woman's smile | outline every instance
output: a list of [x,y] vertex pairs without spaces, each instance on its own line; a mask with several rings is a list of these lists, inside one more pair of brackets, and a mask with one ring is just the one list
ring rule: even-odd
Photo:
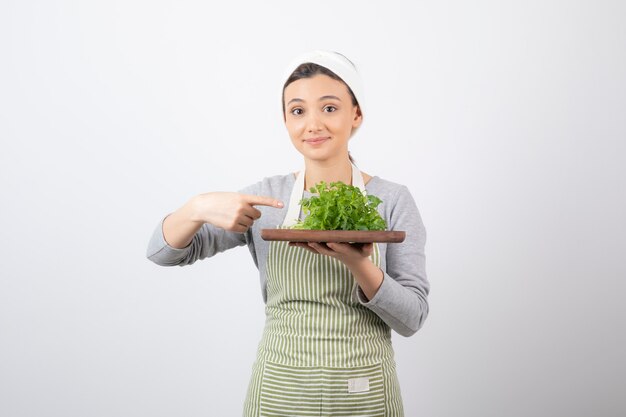
[[317,137],[319,138],[304,139],[305,143],[312,145],[318,145],[325,142],[327,140],[331,138],[327,137]]

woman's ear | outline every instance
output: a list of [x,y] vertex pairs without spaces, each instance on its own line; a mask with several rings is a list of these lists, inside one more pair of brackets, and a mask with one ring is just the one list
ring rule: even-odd
[[357,105],[355,115],[353,121],[353,129],[359,127],[362,122],[362,115],[361,111],[360,106]]

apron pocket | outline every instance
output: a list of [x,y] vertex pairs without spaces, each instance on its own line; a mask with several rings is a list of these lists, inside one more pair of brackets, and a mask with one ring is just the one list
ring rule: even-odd
[[329,386],[322,392],[322,415],[360,417],[384,417],[386,412],[386,403],[383,371],[381,362],[375,364],[350,368],[323,368],[322,371],[329,382]]
[[260,416],[308,416],[315,415],[357,417],[381,417],[385,415],[385,393],[381,363],[350,368],[336,367],[300,367],[280,364],[267,361],[264,369],[260,395]]

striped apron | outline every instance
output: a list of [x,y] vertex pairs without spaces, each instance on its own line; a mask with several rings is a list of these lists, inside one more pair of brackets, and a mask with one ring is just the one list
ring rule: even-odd
[[[303,248],[289,246],[287,241],[270,241],[266,270],[266,324],[257,352],[244,404],[244,417],[287,416],[403,417],[403,406],[396,370],[389,326],[367,307],[361,305],[356,297],[357,283],[350,271],[341,261],[332,257],[311,252]],[[300,202],[304,185],[304,169],[301,169],[292,192],[288,213],[281,228],[291,226],[299,216]],[[353,183],[366,192],[360,171],[353,165]],[[375,265],[380,266],[380,251],[376,242],[370,258]]]

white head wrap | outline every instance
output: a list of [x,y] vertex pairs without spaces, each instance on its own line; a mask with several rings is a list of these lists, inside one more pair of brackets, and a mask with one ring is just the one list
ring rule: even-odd
[[[311,62],[322,66],[330,70],[338,76],[349,86],[358,102],[363,119],[365,114],[363,105],[364,101],[363,88],[363,83],[360,75],[357,71],[356,66],[342,54],[333,51],[319,50],[315,50],[300,55],[293,59],[287,66],[281,78],[282,82],[280,86],[281,96],[281,114],[282,112],[282,96],[284,84],[295,69],[301,64]],[[358,129],[358,128],[352,130],[352,137]]]

